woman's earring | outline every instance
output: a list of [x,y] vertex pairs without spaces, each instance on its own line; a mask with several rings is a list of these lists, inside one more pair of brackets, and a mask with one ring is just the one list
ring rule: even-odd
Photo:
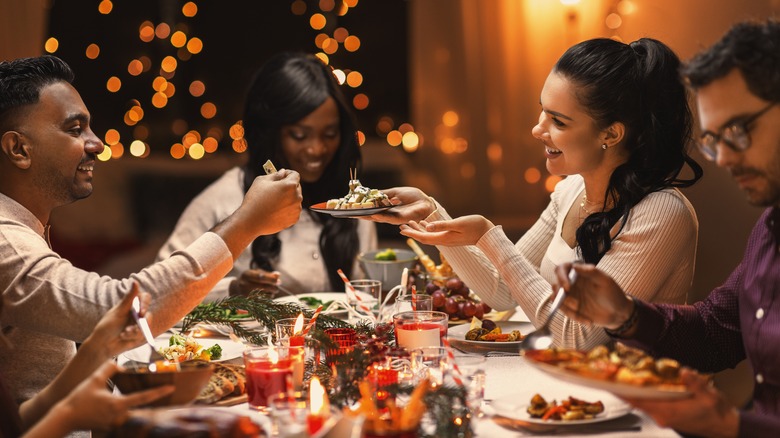
[[607,144],[602,144],[601,148],[604,150],[607,150],[608,148]]

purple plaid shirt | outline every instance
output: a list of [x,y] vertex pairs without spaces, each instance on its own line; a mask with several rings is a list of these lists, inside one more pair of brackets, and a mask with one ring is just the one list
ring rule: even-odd
[[751,233],[743,259],[723,285],[713,290],[706,299],[691,306],[643,303],[638,301],[639,320],[636,335],[631,342],[622,341],[647,350],[653,355],[675,358],[686,365],[703,372],[713,372],[735,367],[742,359],[748,359],[754,371],[755,387],[753,397],[753,411],[741,411],[739,437],[780,437],[780,245],[780,209],[770,208],[760,218]]

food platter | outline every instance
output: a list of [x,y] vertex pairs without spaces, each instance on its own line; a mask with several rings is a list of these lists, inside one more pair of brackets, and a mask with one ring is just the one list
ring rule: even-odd
[[602,379],[578,373],[555,364],[548,363],[535,359],[534,353],[542,350],[525,351],[525,359],[528,364],[562,381],[609,392],[620,397],[643,399],[682,399],[692,395],[681,385],[670,384],[650,385],[644,386]]
[[344,209],[326,209],[326,202],[321,202],[308,207],[313,211],[320,213],[328,214],[335,217],[355,217],[372,215],[378,213],[388,210],[401,204],[368,208]]
[[323,304],[323,309],[322,314],[326,314],[335,317],[347,316],[347,311],[342,308],[328,309],[329,304],[335,301],[340,301],[347,302],[347,296],[345,292],[315,292],[313,293],[306,293],[292,296],[292,295],[278,297],[273,301],[297,303],[303,305],[312,310],[316,309],[316,306],[312,307],[309,306],[304,302],[307,297],[320,302]]
[[[518,352],[522,341],[501,342],[487,341],[473,341],[465,339],[465,335],[470,329],[469,323],[455,326],[449,328],[448,333],[448,341],[455,347],[466,352],[485,353],[491,351]],[[521,334],[525,335],[533,331],[534,327],[530,322],[510,321],[497,321],[496,324],[505,333],[515,330],[519,330]]]
[[[222,362],[231,360],[241,358],[245,348],[244,344],[227,339],[218,339],[196,338],[197,342],[205,348],[209,348],[218,343],[222,349],[222,354],[220,359],[212,360],[212,362]],[[149,362],[150,347],[145,344],[132,350],[128,351],[122,354],[128,359],[136,362],[145,363]],[[158,351],[162,348],[168,346],[170,334],[167,334],[155,339],[155,347]]]
[[[606,393],[570,387],[558,388],[546,388],[537,388],[536,393],[527,389],[521,393],[502,397],[492,401],[491,406],[496,414],[507,418],[537,425],[558,427],[563,426],[574,426],[605,422],[619,418],[629,414],[632,410],[631,406],[616,397]],[[537,392],[549,402],[553,400],[560,402],[570,396],[591,402],[601,401],[604,406],[604,411],[593,418],[567,421],[555,420],[544,420],[540,418],[533,418],[527,411],[531,399]]]

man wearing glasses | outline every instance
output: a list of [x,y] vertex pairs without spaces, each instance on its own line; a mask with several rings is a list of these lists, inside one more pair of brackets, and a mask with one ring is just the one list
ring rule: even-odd
[[733,367],[747,357],[754,372],[755,386],[751,409],[738,410],[701,374],[686,369],[681,375],[692,397],[676,400],[627,400],[652,416],[658,423],[685,433],[711,437],[780,437],[780,260],[780,106],[776,105],[780,100],[780,23],[769,21],[764,23],[742,23],[735,26],[714,46],[697,56],[683,68],[683,76],[695,92],[702,132],[699,147],[703,155],[729,171],[752,205],[768,207],[753,229],[743,259],[723,285],[713,290],[705,300],[691,305],[648,304],[631,298],[608,276],[591,265],[574,265],[579,277],[573,285],[566,279],[570,264],[557,269],[558,282],[569,292],[562,308],[566,315],[576,320],[605,327],[614,339],[646,350],[656,357],[670,357],[705,374]]

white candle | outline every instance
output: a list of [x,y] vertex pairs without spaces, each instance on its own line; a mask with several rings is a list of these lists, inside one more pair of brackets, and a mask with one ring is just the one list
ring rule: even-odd
[[397,337],[398,345],[407,349],[411,350],[423,347],[440,346],[440,330],[438,326],[427,324],[412,323],[405,324],[397,328]]

